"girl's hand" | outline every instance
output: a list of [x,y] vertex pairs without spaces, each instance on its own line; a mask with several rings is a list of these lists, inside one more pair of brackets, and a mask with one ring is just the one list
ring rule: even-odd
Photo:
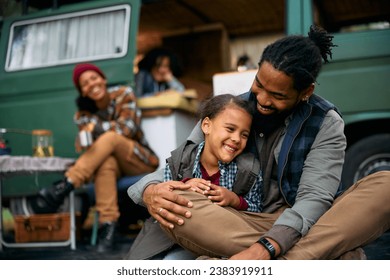
[[191,187],[190,189],[195,192],[202,194],[205,194],[205,190],[206,191],[210,190],[211,183],[210,181],[199,178],[192,178],[185,182],[187,184],[185,185],[190,185]]
[[235,208],[239,206],[240,202],[240,200],[238,196],[233,192],[223,187],[217,185],[211,184],[210,186],[210,190],[206,191],[205,192],[204,194],[212,201],[216,204],[222,206],[230,206]]

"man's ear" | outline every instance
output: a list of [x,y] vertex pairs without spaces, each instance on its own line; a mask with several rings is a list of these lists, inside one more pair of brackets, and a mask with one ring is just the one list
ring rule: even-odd
[[203,119],[201,124],[201,128],[204,134],[204,135],[208,135],[210,129],[211,121],[208,117],[207,117]]
[[315,86],[313,82],[310,86],[301,92],[300,97],[302,101],[308,101],[308,100],[313,93],[315,88]]

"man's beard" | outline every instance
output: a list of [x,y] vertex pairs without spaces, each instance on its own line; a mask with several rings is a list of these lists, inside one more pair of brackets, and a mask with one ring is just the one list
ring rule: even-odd
[[253,119],[253,128],[254,128],[256,132],[261,132],[267,134],[271,132],[275,129],[281,126],[284,122],[286,118],[290,113],[285,111],[281,112],[275,110],[272,114],[268,115],[264,115],[262,114],[256,109]]

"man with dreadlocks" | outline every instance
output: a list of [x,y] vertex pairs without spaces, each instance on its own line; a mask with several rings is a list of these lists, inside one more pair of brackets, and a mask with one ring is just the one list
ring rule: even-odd
[[[235,259],[332,259],[343,258],[352,251],[359,259],[365,256],[360,247],[374,240],[390,228],[390,171],[378,172],[363,178],[341,194],[340,181],[346,145],[343,120],[335,106],[314,93],[316,79],[324,62],[331,58],[333,46],[332,37],[323,29],[312,25],[307,36],[288,36],[274,42],[265,49],[259,63],[259,68],[249,92],[240,96],[250,101],[256,109],[253,119],[251,135],[246,148],[257,155],[260,160],[263,173],[262,213],[251,213],[213,204],[207,197],[208,187],[204,188],[205,195],[194,192],[183,182],[162,182],[162,175],[158,171],[131,187],[127,191],[134,201],[147,206],[149,212],[178,244],[197,255]],[[195,128],[189,139],[195,142],[201,142],[200,128]]]

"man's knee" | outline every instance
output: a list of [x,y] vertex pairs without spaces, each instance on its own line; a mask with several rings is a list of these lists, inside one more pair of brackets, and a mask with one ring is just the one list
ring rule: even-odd
[[366,188],[375,189],[375,191],[379,192],[387,197],[390,195],[390,171],[379,171],[377,172],[369,175],[363,178],[356,183],[358,187],[363,188],[361,187]]

